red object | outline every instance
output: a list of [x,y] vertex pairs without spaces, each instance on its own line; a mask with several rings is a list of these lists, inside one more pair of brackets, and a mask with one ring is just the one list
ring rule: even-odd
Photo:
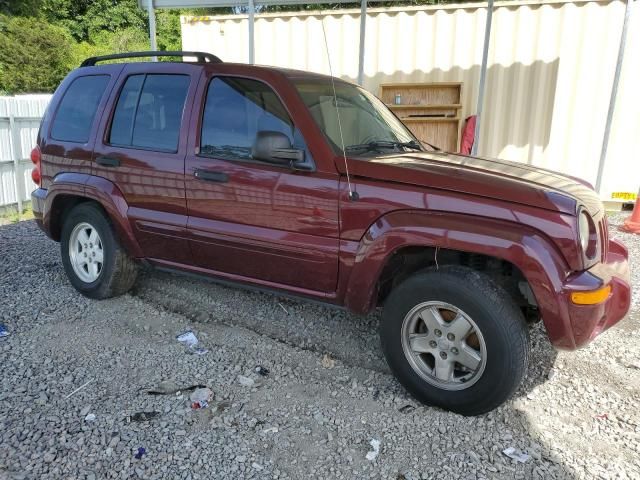
[[626,219],[621,229],[626,232],[640,234],[640,191],[634,204],[634,208],[630,217]]
[[477,115],[473,115],[468,117],[467,118],[463,129],[460,149],[460,153],[464,155],[470,155],[473,147]]
[[[431,152],[386,153],[347,159],[351,180],[360,198],[349,200],[344,159],[329,144],[292,82],[292,77],[328,82],[322,75],[238,64],[202,64],[161,62],[105,65],[75,69],[57,90],[41,125],[38,142],[43,154],[41,187],[32,193],[34,215],[46,234],[59,241],[63,211],[88,198],[99,203],[108,215],[127,253],[154,266],[208,275],[265,289],[280,291],[347,307],[351,312],[366,313],[377,307],[382,279],[398,256],[419,249],[436,249],[481,254],[507,262],[529,282],[551,342],[558,348],[575,350],[624,317],[631,302],[627,251],[620,242],[608,238],[602,204],[596,192],[578,180],[527,165]],[[282,165],[199,156],[202,114],[209,81],[215,75],[241,76],[264,82],[276,93],[298,129],[316,166],[313,171],[297,171]],[[129,75],[146,73],[182,74],[190,77],[177,152],[117,147],[106,141],[120,90]],[[52,117],[69,85],[79,76],[100,74],[111,76],[86,144],[55,140],[50,134]],[[579,246],[576,212],[582,205],[591,216],[603,243],[594,259],[586,258]],[[594,305],[575,305],[570,301],[571,292],[597,289],[607,285],[613,289],[607,301]],[[217,174],[225,181],[203,181],[195,176],[196,170]],[[117,160],[117,167],[96,163],[100,157]]]
[[32,169],[31,176],[34,183],[40,186],[41,182],[41,174],[40,170],[41,166],[41,154],[39,146],[35,146],[32,150],[30,154],[31,160],[35,167]]

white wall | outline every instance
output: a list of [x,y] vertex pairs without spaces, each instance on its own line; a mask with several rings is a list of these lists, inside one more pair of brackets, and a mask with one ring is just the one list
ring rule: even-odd
[[[486,100],[479,145],[479,154],[530,163],[573,174],[595,183],[625,7],[621,0],[571,2],[553,1],[496,2],[489,55]],[[447,6],[369,9],[367,17],[364,86],[376,94],[381,82],[464,81],[462,116],[469,116],[475,112],[487,3]],[[354,82],[357,78],[359,39],[359,10],[346,10],[256,15],[255,27],[256,63],[329,73],[322,31],[322,20],[326,29],[334,74]],[[640,44],[640,8],[635,1],[633,20],[629,28],[628,44],[603,182],[602,197],[608,199],[613,191],[637,192],[640,182],[640,119],[636,89],[640,82]],[[210,51],[228,62],[248,62],[248,21],[246,15],[208,17],[183,17],[182,22],[183,49]]]

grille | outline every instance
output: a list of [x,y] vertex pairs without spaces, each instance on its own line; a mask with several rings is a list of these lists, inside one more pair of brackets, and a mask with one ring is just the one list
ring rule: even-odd
[[601,249],[601,261],[605,262],[608,255],[608,221],[606,215],[607,214],[603,214],[598,224],[598,230]]

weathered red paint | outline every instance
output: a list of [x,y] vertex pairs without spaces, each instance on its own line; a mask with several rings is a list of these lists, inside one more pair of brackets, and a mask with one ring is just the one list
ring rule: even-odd
[[[359,200],[349,201],[344,158],[335,155],[290,80],[314,75],[301,72],[233,64],[202,65],[177,63],[147,63],[80,68],[71,73],[58,89],[44,118],[38,140],[43,156],[43,185],[33,193],[34,212],[41,227],[53,238],[61,220],[54,205],[62,195],[97,201],[106,211],[129,254],[154,264],[284,291],[340,305],[362,314],[376,307],[378,279],[387,261],[400,249],[407,247],[437,247],[497,257],[510,263],[521,271],[532,288],[551,342],[558,348],[575,349],[624,317],[630,306],[630,292],[627,253],[623,246],[606,235],[604,211],[596,193],[584,181],[528,166],[443,153],[418,152],[346,159]],[[227,161],[197,155],[204,98],[209,80],[216,75],[240,76],[265,82],[275,91],[304,138],[315,163],[315,172],[304,172],[256,162]],[[177,153],[165,153],[110,146],[107,134],[119,92],[128,74],[143,73],[182,73],[191,77]],[[50,121],[68,84],[79,76],[99,73],[112,75],[88,144],[81,145],[58,142],[49,138]],[[576,213],[583,206],[602,227],[602,248],[593,259],[584,258],[578,246]],[[569,293],[595,289],[605,285],[613,287],[609,300],[594,306],[572,305]],[[207,183],[194,177],[196,168],[227,173],[229,183]],[[116,170],[99,166],[94,159],[101,155],[116,158],[122,163]]]

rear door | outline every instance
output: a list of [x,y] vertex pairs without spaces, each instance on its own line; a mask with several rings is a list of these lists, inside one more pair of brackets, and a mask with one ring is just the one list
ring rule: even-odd
[[251,155],[251,148],[258,131],[276,131],[286,134],[293,146],[304,151],[308,159],[311,155],[304,139],[280,97],[272,87],[260,79],[219,75],[210,78],[199,87],[205,100],[201,111],[192,113],[193,148],[187,153],[186,168],[187,202],[189,214],[188,225],[195,264],[204,268],[269,285],[292,287],[316,294],[330,294],[336,290],[338,267],[339,232],[338,213],[338,173],[293,171],[290,167],[254,160]]
[[191,264],[191,256],[186,235],[187,216],[184,177],[184,164],[187,136],[184,124],[188,118],[201,70],[197,65],[158,62],[130,64],[124,68],[112,99],[110,113],[104,116],[100,131],[104,133],[96,142],[93,160],[92,173],[112,181],[122,193],[128,204],[128,217],[145,256],[152,259],[160,259],[178,263]]
[[86,67],[76,70],[62,82],[44,117],[40,132],[39,144],[43,158],[42,165],[42,187],[47,189],[58,173],[70,172],[86,174],[91,173],[91,159],[100,117],[108,102],[109,95],[115,84],[122,66],[118,64],[98,67]]

